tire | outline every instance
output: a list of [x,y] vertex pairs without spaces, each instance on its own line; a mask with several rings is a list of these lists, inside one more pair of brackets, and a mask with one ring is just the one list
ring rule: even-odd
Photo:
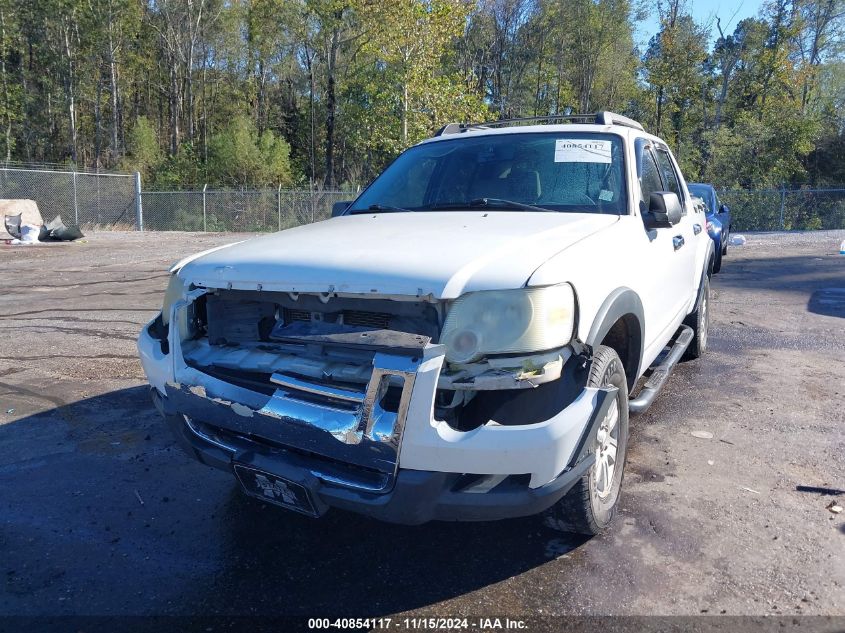
[[710,279],[709,275],[705,275],[703,285],[695,310],[685,319],[684,323],[693,328],[694,333],[694,337],[686,351],[683,358],[686,360],[693,360],[702,356],[706,350],[708,341],[708,333],[710,317]]
[[[548,523],[556,529],[593,536],[598,534],[609,526],[616,512],[621,490],[628,439],[629,420],[627,383],[623,365],[614,349],[601,345],[594,349],[593,361],[587,386],[592,387],[614,386],[618,389],[615,401],[601,424],[593,449],[596,454],[596,462],[576,483],[565,496],[548,510],[552,520]],[[615,459],[611,459],[613,438],[616,442]]]
[[713,274],[719,273],[721,269],[722,263],[723,251],[720,249],[716,256],[716,258],[713,269]]
[[[730,229],[725,236],[723,235],[721,254],[722,256],[726,256],[727,254],[730,236]],[[720,258],[720,266],[721,264],[721,256]]]

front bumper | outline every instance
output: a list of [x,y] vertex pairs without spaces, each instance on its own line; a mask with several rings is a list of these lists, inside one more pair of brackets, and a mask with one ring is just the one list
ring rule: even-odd
[[[535,515],[554,505],[594,463],[594,455],[586,450],[582,459],[543,486],[531,489],[523,477],[506,478],[490,490],[480,493],[486,478],[471,482],[465,474],[399,468],[390,491],[381,493],[350,487],[347,476],[332,473],[325,462],[318,463],[299,452],[277,447],[262,446],[247,439],[213,432],[179,414],[167,413],[167,402],[155,389],[151,389],[151,395],[183,449],[192,457],[207,465],[230,472],[236,464],[247,465],[278,476],[302,480],[302,476],[291,473],[306,473],[314,483],[310,490],[321,508],[334,507],[354,512],[392,523],[415,525],[433,520],[452,521],[484,521]],[[595,418],[600,421],[603,412],[596,409]],[[610,405],[612,396],[604,401]]]
[[[532,515],[556,503],[593,463],[592,446],[598,424],[615,398],[615,389],[583,389],[570,404],[543,422],[516,426],[489,424],[462,433],[433,417],[433,401],[443,357],[439,355],[414,359],[414,373],[400,415],[379,417],[370,438],[340,436],[332,427],[342,415],[310,408],[310,415],[300,415],[304,403],[290,401],[289,393],[268,397],[242,390],[184,365],[177,345],[165,355],[145,327],[138,344],[143,366],[152,386],[153,399],[187,452],[199,461],[231,472],[235,464],[244,464],[290,480],[292,472],[306,475],[311,492],[321,506],[347,509],[392,522],[416,524],[432,520],[486,520]],[[394,426],[390,429],[378,429],[385,420]]]

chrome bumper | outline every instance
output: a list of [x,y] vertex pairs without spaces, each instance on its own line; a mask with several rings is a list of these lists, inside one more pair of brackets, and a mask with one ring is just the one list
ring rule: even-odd
[[[246,390],[210,377],[196,386],[169,382],[165,386],[165,396],[162,400],[165,414],[182,416],[195,434],[205,425],[218,428],[229,439],[215,439],[218,443],[235,449],[244,443],[236,440],[257,440],[270,446],[295,450],[363,470],[367,489],[384,491],[392,486],[398,467],[399,453],[418,369],[425,360],[442,353],[438,345],[426,345],[413,354],[374,353],[372,375],[363,391],[322,384],[279,373],[272,374],[271,381],[276,388],[270,396]],[[357,483],[350,479],[349,483],[353,488]]]

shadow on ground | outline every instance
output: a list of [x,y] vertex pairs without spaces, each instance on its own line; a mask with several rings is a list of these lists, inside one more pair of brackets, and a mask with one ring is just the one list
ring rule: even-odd
[[372,616],[420,608],[503,581],[579,547],[584,541],[563,536],[545,527],[541,517],[492,523],[460,524],[434,523],[417,527],[392,526],[336,510],[319,521],[299,516],[243,496],[231,476],[188,459],[177,446],[151,406],[144,386],[111,392],[0,425],[0,549],[5,553],[0,564],[0,613],[29,615],[48,614],[329,614]]
[[816,291],[812,294],[808,303],[808,311],[825,316],[831,316],[845,318],[845,279],[842,279],[842,286],[825,288]]
[[722,272],[716,277],[720,286],[727,288],[745,289],[758,291],[762,290],[788,293],[805,292],[809,295],[819,289],[830,287],[845,288],[845,272],[842,265],[845,259],[837,255],[826,254],[746,259],[737,252],[732,258],[724,260]]

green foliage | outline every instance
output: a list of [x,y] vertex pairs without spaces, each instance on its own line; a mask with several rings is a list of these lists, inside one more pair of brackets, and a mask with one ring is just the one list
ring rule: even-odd
[[[444,123],[583,111],[614,110],[638,119],[670,144],[688,179],[707,180],[722,188],[845,184],[845,0],[768,0],[757,16],[740,21],[731,33],[711,24],[719,36],[711,46],[709,28],[695,21],[681,0],[658,2],[660,28],[641,52],[633,39],[643,3],[629,0],[265,0],[150,0],[0,0],[0,158],[63,163],[141,171],[148,188],[215,188],[364,185],[403,149],[434,133]],[[828,204],[789,219],[796,226],[813,226],[841,216],[841,209]],[[245,209],[242,223],[264,223]]]
[[242,188],[258,188],[281,185],[286,186],[291,183],[290,154],[290,147],[286,141],[268,130],[259,135],[252,119],[242,115],[234,118],[226,128],[214,136],[209,143],[208,182],[215,186]]
[[777,118],[777,126],[758,119],[750,113],[740,113],[736,118],[732,127],[724,127],[711,136],[711,145],[718,150],[713,157],[709,173],[713,180],[726,187],[762,188],[778,186],[804,174],[804,169],[800,159],[812,149],[812,140],[815,129],[813,122],[803,117],[799,113],[787,111]]
[[451,121],[484,119],[488,110],[478,95],[467,93],[458,75],[442,68],[441,61],[452,41],[462,33],[471,5],[461,0],[406,0],[387,4],[361,4],[360,19],[370,26],[370,35],[362,50],[360,83],[350,85],[350,92],[360,97],[353,106],[364,123],[366,135],[358,138],[364,149],[392,155],[428,136],[438,127]]
[[156,132],[146,117],[142,116],[136,120],[129,133],[127,141],[127,155],[122,162],[122,169],[126,171],[137,171],[141,173],[143,179],[147,180],[163,161],[163,155]]
[[197,188],[207,181],[205,166],[197,155],[196,147],[189,143],[183,143],[176,154],[168,156],[160,163],[154,171],[149,181],[152,187],[157,190],[173,190],[187,188]]

